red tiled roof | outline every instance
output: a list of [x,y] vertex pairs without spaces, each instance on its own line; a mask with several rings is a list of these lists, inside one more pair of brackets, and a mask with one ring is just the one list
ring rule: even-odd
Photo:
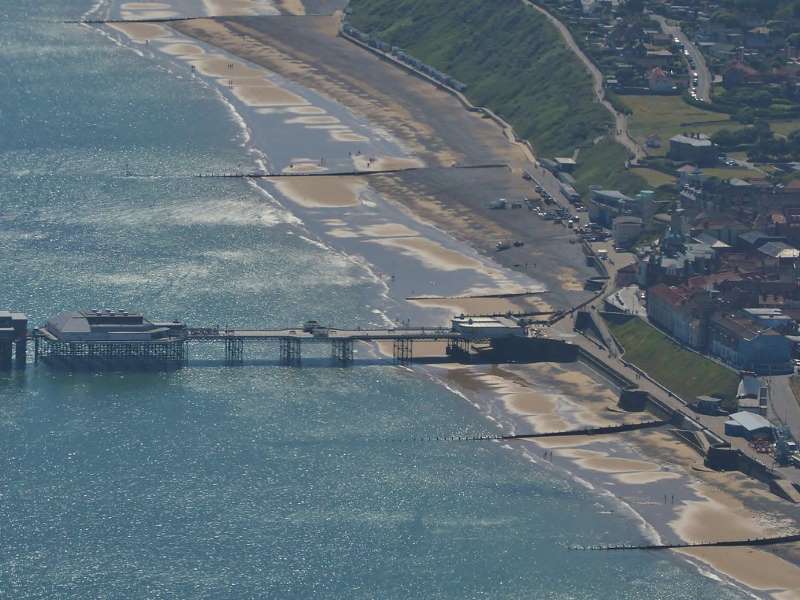
[[731,271],[727,271],[702,276],[704,275],[694,276],[689,278],[687,284],[690,289],[695,290],[704,289],[711,285],[713,286],[724,281],[739,281],[743,278],[738,274]]
[[685,304],[691,297],[687,290],[681,287],[673,286],[669,286],[665,284],[659,284],[648,289],[648,297],[656,296],[675,307]]

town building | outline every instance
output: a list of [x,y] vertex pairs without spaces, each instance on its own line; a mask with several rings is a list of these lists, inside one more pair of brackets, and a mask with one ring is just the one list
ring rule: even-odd
[[787,338],[776,331],[752,320],[744,313],[726,313],[714,314],[710,320],[708,330],[708,349],[711,354],[718,357],[735,368],[761,374],[793,372],[792,357],[792,344]]
[[636,242],[641,234],[643,226],[642,218],[630,216],[620,216],[613,219],[612,226],[613,235],[615,246],[621,248],[628,248]]
[[714,165],[717,161],[717,148],[707,135],[697,133],[686,135],[677,135],[670,138],[670,145],[668,153],[668,157],[673,160],[679,162],[689,162],[701,166],[709,166]]
[[745,411],[740,411],[730,415],[724,426],[726,435],[738,437],[742,437],[748,440],[765,439],[771,439],[773,434],[773,427],[767,419],[760,415]]
[[664,70],[659,67],[655,67],[648,72],[647,78],[650,91],[657,93],[673,93],[677,89],[674,81]]
[[525,327],[516,320],[509,317],[465,316],[452,319],[452,330],[463,335],[466,339],[473,340],[495,339],[509,337],[525,337]]
[[592,190],[590,200],[588,204],[588,212],[591,221],[609,228],[613,227],[613,221],[616,217],[631,213],[636,204],[632,198],[616,190]]
[[776,307],[760,307],[756,308],[744,308],[743,311],[749,318],[765,327],[773,329],[784,334],[793,333],[796,328],[796,323],[792,317],[784,313],[783,309]]
[[701,349],[705,346],[706,328],[708,309],[708,296],[703,292],[696,292],[683,287],[660,284],[647,289],[647,315],[650,322],[660,327],[677,340],[695,349]]
[[577,162],[573,158],[569,157],[555,157],[553,160],[556,164],[559,171],[570,173],[574,171],[577,166]]

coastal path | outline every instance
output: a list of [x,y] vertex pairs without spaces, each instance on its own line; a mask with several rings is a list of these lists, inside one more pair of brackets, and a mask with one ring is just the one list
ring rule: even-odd
[[585,66],[593,80],[593,89],[598,100],[614,117],[615,124],[614,139],[625,147],[633,158],[632,162],[635,163],[646,157],[645,149],[630,136],[627,116],[617,111],[605,96],[604,80],[601,72],[593,62],[578,45],[568,28],[556,17],[544,8],[529,0],[520,0],[525,4],[537,10],[549,19],[559,32],[565,43]]

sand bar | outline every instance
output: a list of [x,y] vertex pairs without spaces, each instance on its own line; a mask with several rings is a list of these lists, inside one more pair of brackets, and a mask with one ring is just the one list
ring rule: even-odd
[[289,91],[278,87],[264,81],[250,85],[233,85],[233,92],[236,97],[245,104],[252,107],[268,107],[301,105],[308,102],[300,96]]
[[287,108],[285,112],[294,114],[303,115],[323,115],[327,113],[322,107],[310,106],[296,106]]
[[327,125],[340,124],[341,122],[338,118],[328,115],[311,115],[309,116],[300,116],[291,118],[285,121],[286,124],[322,125]]
[[183,58],[195,58],[204,54],[205,53],[204,49],[197,45],[189,43],[175,43],[171,44],[167,44],[159,48],[162,51],[171,55]]
[[356,206],[360,203],[360,198],[366,189],[366,182],[356,177],[297,177],[297,178],[273,180],[279,192],[295,203],[306,208],[342,208]]
[[353,162],[356,169],[360,171],[376,171],[415,168],[423,167],[424,163],[419,159],[411,157],[379,156],[368,156],[362,154],[353,156]]
[[126,10],[122,10],[121,15],[123,19],[137,20],[152,19],[166,19],[180,17],[179,13],[169,10],[138,10],[134,11]]
[[263,0],[203,0],[203,3],[209,16],[244,16],[267,15],[274,15],[279,13],[271,2],[266,2]]
[[122,4],[120,8],[123,10],[131,10],[135,11],[144,10],[159,10],[172,8],[171,4],[167,4],[158,2],[128,2]]
[[171,32],[163,26],[155,23],[114,23],[108,25],[112,28],[122,33],[134,41],[141,43],[148,41],[171,36]]
[[351,130],[338,130],[329,132],[331,137],[334,141],[349,143],[365,143],[369,142],[369,138],[363,135],[355,133]]
[[670,471],[644,471],[638,472],[620,473],[615,475],[615,479],[623,483],[631,485],[644,485],[666,480],[681,479],[681,474]]
[[[192,63],[199,72],[207,76],[216,77],[223,77],[227,80],[236,79],[233,84],[238,84],[245,85],[253,82],[248,81],[237,81],[241,79],[247,80],[252,79],[264,78],[265,72],[261,69],[248,66],[240,62],[234,61],[222,56],[210,56],[201,60],[192,61]],[[266,85],[275,86],[270,82],[264,81]]]

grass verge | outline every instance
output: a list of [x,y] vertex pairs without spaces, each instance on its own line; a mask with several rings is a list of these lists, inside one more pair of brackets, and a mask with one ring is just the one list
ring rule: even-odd
[[638,318],[634,318],[622,324],[608,322],[609,327],[625,350],[625,360],[634,364],[660,383],[688,402],[694,401],[697,396],[714,394],[723,397],[728,403],[735,399],[739,378],[736,372],[699,355],[684,349],[655,328]]
[[657,188],[663,185],[675,185],[677,181],[675,177],[653,169],[645,168],[637,168],[633,170],[634,174],[644,179],[651,188]]

